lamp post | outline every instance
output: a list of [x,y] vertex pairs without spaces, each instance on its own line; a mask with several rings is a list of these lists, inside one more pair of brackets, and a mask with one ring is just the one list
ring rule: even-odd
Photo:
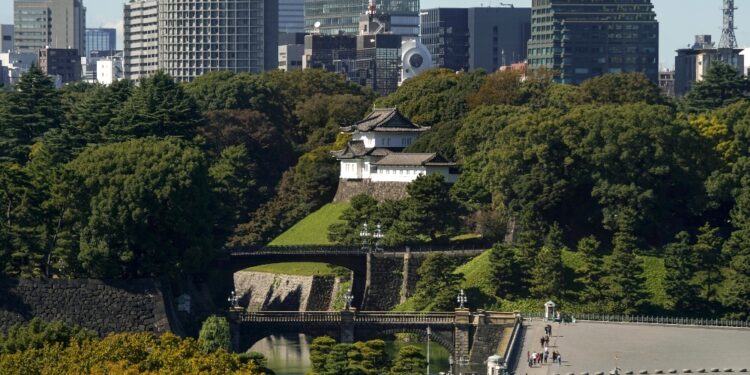
[[384,236],[381,224],[376,225],[376,229],[373,234],[373,238],[375,239],[375,251],[378,252],[384,250],[381,246],[381,240],[382,240]]
[[238,304],[239,298],[237,295],[235,290],[232,290],[229,297],[227,299],[230,305],[230,310],[234,310],[238,309],[239,305]]
[[457,302],[459,303],[459,307],[460,309],[464,309],[464,306],[468,301],[467,297],[463,289],[461,289],[459,294],[457,297]]
[[430,340],[431,330],[430,326],[427,326],[427,331],[426,329],[427,337],[427,362],[426,375],[430,375]]
[[351,309],[351,304],[353,301],[353,295],[351,289],[348,289],[346,293],[344,294],[343,298],[345,302],[346,306],[345,308],[347,312],[348,311]]
[[448,358],[449,366],[449,374],[452,375],[454,374],[454,359],[452,355],[449,355],[449,360]]
[[370,251],[369,240],[371,236],[368,226],[369,225],[365,222],[362,227],[362,229],[360,232],[360,237],[362,240],[362,250],[368,252]]

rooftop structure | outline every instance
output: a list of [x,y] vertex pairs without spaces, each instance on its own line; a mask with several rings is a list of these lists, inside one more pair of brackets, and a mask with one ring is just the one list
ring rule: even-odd
[[675,80],[674,85],[675,95],[680,96],[684,95],[691,89],[695,82],[702,81],[704,76],[713,62],[720,61],[725,63],[733,67],[739,72],[745,71],[745,63],[744,56],[740,53],[744,50],[735,48],[716,48],[709,35],[699,35],[695,37],[695,42],[691,48],[682,49],[678,50],[675,59]]
[[556,73],[558,81],[569,84],[578,84],[587,79],[607,73],[632,72],[642,72],[656,83],[658,78],[659,27],[651,0],[622,0],[615,2],[596,0],[532,0],[532,12],[531,39],[528,46],[528,60],[531,69],[542,67],[551,69]]

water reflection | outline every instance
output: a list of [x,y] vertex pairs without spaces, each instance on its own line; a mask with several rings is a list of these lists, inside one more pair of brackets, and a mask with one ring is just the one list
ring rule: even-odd
[[[268,367],[275,371],[277,375],[303,375],[311,368],[310,355],[310,345],[312,338],[303,334],[290,334],[286,335],[275,335],[267,337],[253,345],[250,350],[264,354],[268,360]],[[449,371],[448,359],[449,355],[448,351],[434,342],[430,346],[430,357],[431,373],[436,374]],[[390,357],[394,358],[400,347],[407,345],[414,345],[422,349],[423,354],[426,354],[426,343],[407,343],[391,340],[386,340],[387,347]]]

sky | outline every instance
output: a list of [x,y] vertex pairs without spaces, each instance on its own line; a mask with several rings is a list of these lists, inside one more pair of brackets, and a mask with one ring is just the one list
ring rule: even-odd
[[[674,57],[676,49],[685,47],[691,44],[696,34],[711,34],[718,43],[721,34],[722,18],[722,0],[653,0],[660,23],[660,62],[662,66],[668,68],[674,66]],[[118,49],[122,44],[122,18],[123,0],[84,0],[84,4],[87,8],[87,27],[116,27],[121,31],[118,35]],[[519,7],[531,7],[531,0],[421,0],[421,8],[448,7],[499,6],[501,2],[512,4]],[[735,15],[737,29],[736,34],[740,47],[750,47],[750,0],[738,0],[735,5],[739,7]],[[0,0],[0,23],[5,24],[13,23],[13,0]]]

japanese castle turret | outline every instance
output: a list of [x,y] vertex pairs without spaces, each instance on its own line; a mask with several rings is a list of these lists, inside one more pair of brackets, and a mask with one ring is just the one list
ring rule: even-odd
[[342,132],[351,133],[352,139],[344,149],[332,153],[340,162],[341,167],[339,187],[335,201],[348,201],[352,196],[362,193],[366,193],[379,200],[400,199],[406,196],[406,186],[421,175],[442,175],[447,183],[455,183],[459,174],[456,164],[448,161],[436,153],[407,153],[402,151],[414,143],[420,134],[431,128],[414,124],[394,108],[376,108],[364,119],[350,126],[341,128]]

